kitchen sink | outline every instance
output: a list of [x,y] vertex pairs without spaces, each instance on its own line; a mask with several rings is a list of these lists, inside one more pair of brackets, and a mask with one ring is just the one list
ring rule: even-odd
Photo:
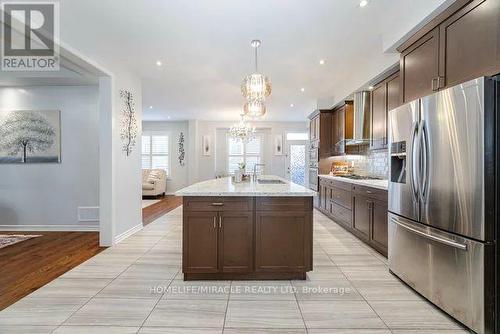
[[286,183],[282,181],[277,179],[259,179],[256,181],[260,184],[284,184]]

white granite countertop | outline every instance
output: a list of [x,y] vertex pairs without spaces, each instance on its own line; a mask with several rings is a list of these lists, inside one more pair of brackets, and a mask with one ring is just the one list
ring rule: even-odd
[[230,177],[210,180],[197,183],[177,191],[174,195],[179,196],[257,196],[282,197],[295,196],[293,197],[315,196],[316,192],[307,188],[291,182],[277,176],[268,175],[264,176],[260,176],[259,179],[277,179],[283,181],[283,184],[262,184],[255,182],[247,181],[239,183],[233,183]]
[[348,183],[361,185],[375,188],[384,190],[388,190],[388,180],[364,180],[352,179],[344,177],[334,176],[326,174],[320,174],[319,177]]

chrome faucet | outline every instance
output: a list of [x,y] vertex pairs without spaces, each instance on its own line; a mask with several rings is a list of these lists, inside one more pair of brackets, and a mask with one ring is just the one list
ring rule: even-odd
[[255,164],[253,170],[253,180],[256,181],[257,181],[257,173],[256,175],[257,166],[265,167],[264,166],[266,165],[264,164]]

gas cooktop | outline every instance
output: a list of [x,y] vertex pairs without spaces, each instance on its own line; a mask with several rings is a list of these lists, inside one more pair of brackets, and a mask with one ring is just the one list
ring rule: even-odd
[[382,180],[381,178],[369,176],[355,175],[338,175],[341,177],[357,180]]

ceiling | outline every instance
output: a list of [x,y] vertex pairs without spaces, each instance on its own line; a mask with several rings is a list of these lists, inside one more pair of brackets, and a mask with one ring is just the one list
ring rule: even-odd
[[[243,1],[239,0],[149,0],[133,1],[105,0],[65,0],[61,3],[61,40],[94,59],[118,64],[129,69],[142,79],[144,120],[182,120],[187,119],[236,120],[244,102],[240,92],[240,84],[244,76],[253,70],[253,51],[249,43],[254,37],[262,40],[259,57],[260,69],[271,79],[273,91],[267,102],[268,110],[265,121],[301,121],[318,106],[318,100],[334,103],[398,61],[398,54],[383,52],[391,42],[404,35],[434,10],[443,4],[445,0],[371,0],[365,8],[359,8],[359,0],[264,0]],[[156,66],[156,60],[161,60],[162,66]],[[324,65],[318,64],[321,59],[325,61]]]

